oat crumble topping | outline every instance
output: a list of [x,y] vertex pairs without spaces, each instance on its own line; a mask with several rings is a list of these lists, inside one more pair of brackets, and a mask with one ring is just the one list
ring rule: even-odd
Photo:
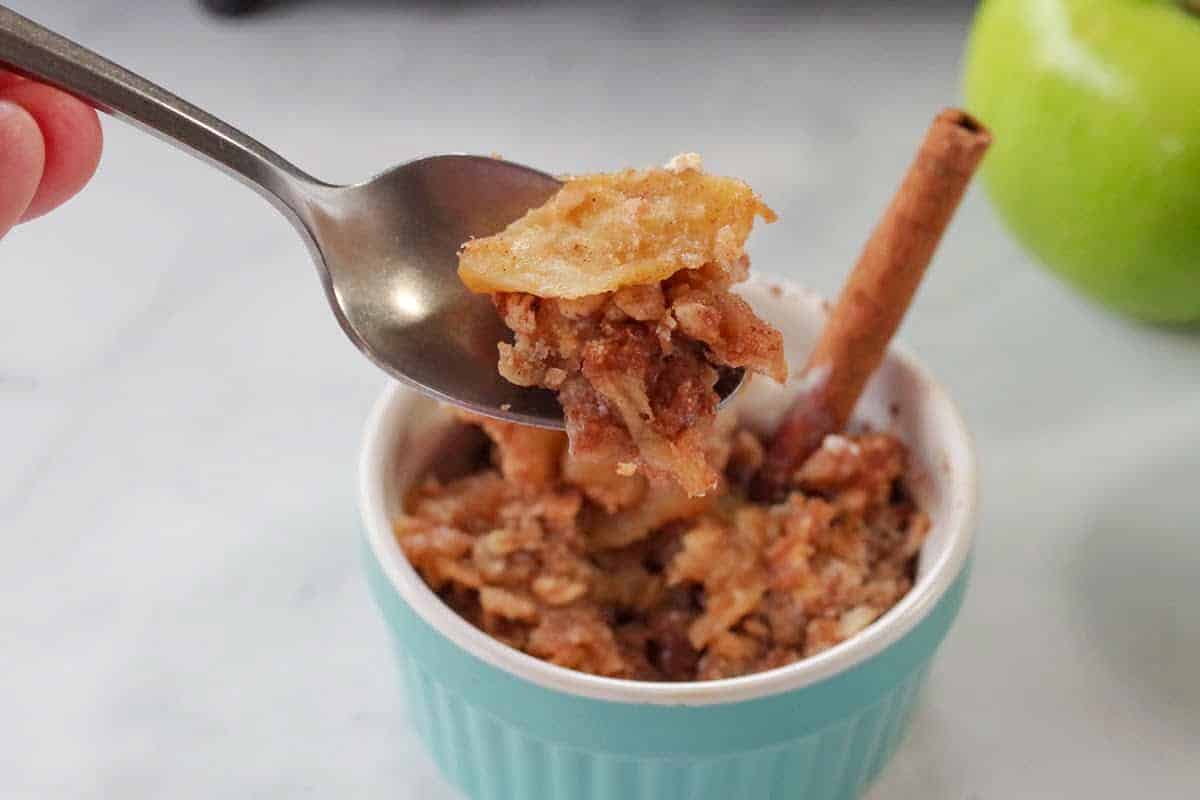
[[431,477],[414,489],[395,533],[409,560],[441,598],[473,624],[511,646],[561,666],[607,676],[654,681],[692,681],[730,677],[782,666],[822,651],[862,630],[900,599],[912,586],[916,556],[929,528],[929,519],[916,507],[905,488],[906,450],[897,438],[877,433],[831,438],[795,473],[787,500],[769,507],[746,500],[745,486],[764,456],[760,438],[720,415],[707,453],[721,471],[721,491],[693,498],[672,484],[652,485],[642,474],[622,475],[606,464],[571,455],[564,434],[478,419],[492,441],[490,462],[469,475],[443,483]]

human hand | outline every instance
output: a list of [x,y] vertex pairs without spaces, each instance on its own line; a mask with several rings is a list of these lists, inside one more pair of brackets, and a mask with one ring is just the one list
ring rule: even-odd
[[79,191],[94,173],[99,161],[102,143],[102,135],[96,112],[81,101],[58,90],[4,71],[0,71],[0,238],[15,224],[36,218],[59,206]]

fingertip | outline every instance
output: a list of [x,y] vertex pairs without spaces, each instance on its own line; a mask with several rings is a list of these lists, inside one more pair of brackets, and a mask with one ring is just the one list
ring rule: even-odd
[[0,90],[0,99],[6,99],[21,105],[36,122],[44,142],[44,164],[41,182],[20,221],[31,220],[59,206],[79,191],[93,175],[98,165],[102,146],[102,134],[96,111],[77,99],[58,90],[32,81],[23,81]]
[[36,194],[43,175],[45,162],[45,145],[39,126],[33,116],[20,105],[0,98],[0,174],[3,178],[3,185],[0,189],[0,236],[5,235],[11,227],[19,221],[28,208]]

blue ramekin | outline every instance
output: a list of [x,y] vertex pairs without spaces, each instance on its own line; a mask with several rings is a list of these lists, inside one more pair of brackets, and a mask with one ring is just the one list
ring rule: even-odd
[[[846,642],[801,662],[760,674],[719,681],[667,684],[607,679],[560,668],[511,649],[479,631],[442,603],[406,561],[391,530],[406,489],[433,461],[451,458],[446,438],[454,423],[436,404],[397,384],[386,388],[366,428],[360,474],[367,577],[395,644],[412,720],[447,779],[478,800],[721,800],[773,798],[824,800],[857,798],[886,762],[903,736],[928,666],[960,607],[967,580],[976,508],[976,474],[970,437],[953,403],[912,358],[894,349],[870,384],[857,412],[858,421],[899,434],[909,445],[916,474],[913,490],[933,521],[912,591],[880,619]],[[823,301],[803,290],[756,280],[741,291],[760,314],[781,328],[793,359],[807,350],[824,317]],[[751,424],[765,425],[782,410],[794,388],[757,381],[737,399],[739,410]]]

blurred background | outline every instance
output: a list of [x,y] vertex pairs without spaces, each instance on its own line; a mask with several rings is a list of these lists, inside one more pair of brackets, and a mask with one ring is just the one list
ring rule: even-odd
[[[106,151],[96,182],[57,214],[15,230],[0,247],[5,304],[0,317],[0,707],[0,796],[7,798],[452,797],[404,719],[384,634],[359,573],[354,479],[359,429],[385,378],[346,342],[328,311],[303,243],[266,203],[222,174],[121,124],[105,119]],[[961,57],[973,2],[387,2],[383,0],[269,0],[243,16],[218,16],[192,0],[5,0],[15,9],[136,70],[247,131],[323,180],[349,182],[418,155],[449,151],[495,153],[557,173],[659,164],[679,151],[700,151],[711,171],[745,178],[781,216],[750,239],[754,267],[834,294],[939,107],[960,102]],[[984,511],[971,593],[933,673],[912,732],[869,798],[1183,797],[1198,778],[1200,635],[1191,613],[1200,561],[1195,543],[1200,467],[1200,338],[1183,331],[1140,326],[1100,312],[1031,264],[974,189],[960,210],[900,335],[958,398],[981,450]]]

